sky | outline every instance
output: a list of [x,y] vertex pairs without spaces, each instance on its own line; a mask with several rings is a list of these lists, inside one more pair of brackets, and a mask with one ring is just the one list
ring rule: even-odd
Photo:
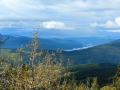
[[39,26],[40,28],[41,36],[44,37],[74,37],[93,36],[106,36],[110,37],[115,36],[120,36],[120,0],[0,0],[0,34],[13,35],[17,35],[30,36],[32,32],[38,28]]

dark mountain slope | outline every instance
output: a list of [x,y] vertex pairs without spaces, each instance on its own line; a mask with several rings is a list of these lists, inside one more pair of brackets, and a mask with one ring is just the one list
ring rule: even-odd
[[86,80],[89,76],[89,80],[90,79],[94,77],[97,77],[98,78],[98,82],[100,86],[102,86],[106,84],[112,83],[112,79],[115,75],[117,69],[117,65],[108,63],[94,63],[90,64],[84,64],[72,66],[69,67],[68,70],[69,71],[71,72],[71,78],[73,76],[77,78],[75,79],[79,82],[81,82],[82,81],[86,83]]
[[81,50],[69,51],[63,51],[63,57],[67,59],[68,58],[70,59],[72,64],[76,64],[87,63],[102,62],[113,63],[117,63],[119,62],[120,50],[120,42],[116,41],[118,42],[113,42],[106,44],[98,46],[97,46],[90,48]]

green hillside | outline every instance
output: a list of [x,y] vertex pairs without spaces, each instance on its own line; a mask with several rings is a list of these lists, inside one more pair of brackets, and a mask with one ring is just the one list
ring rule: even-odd
[[[101,45],[86,49],[81,50],[69,51],[62,51],[62,54],[61,55],[56,53],[56,57],[57,59],[62,58],[64,63],[66,63],[68,59],[70,59],[71,65],[87,64],[87,63],[91,64],[89,63],[113,63],[117,64],[119,62],[120,50],[120,42],[113,42],[111,43],[106,44],[102,45]],[[8,52],[9,53],[15,53],[16,51],[16,49],[5,49],[1,52],[4,53],[2,54],[4,57],[8,56]],[[22,53],[21,54],[27,62],[28,56],[27,54],[29,54],[25,52],[27,51],[25,51]],[[54,51],[50,50],[52,51],[49,50],[50,53],[55,52],[57,51],[52,50]],[[7,53],[7,54],[3,54],[5,53]],[[39,49],[38,51],[40,51]]]
[[[82,80],[82,82],[86,83],[86,79],[89,77],[91,81],[94,77],[98,77],[98,82],[100,86],[101,86],[111,83],[116,72],[117,68],[117,64],[107,63],[92,63],[90,64],[84,64],[74,65],[70,65],[68,69],[68,72],[71,72],[71,75],[67,78],[71,78],[70,79],[74,76],[79,84]],[[2,49],[1,57],[2,55],[4,58],[8,58],[8,56],[17,51],[14,49],[9,50],[11,49]],[[24,62],[29,62],[28,59],[29,61],[28,57],[28,53],[24,51],[25,52],[20,54],[24,57]],[[17,59],[18,54],[16,53],[15,54]],[[60,56],[56,55],[59,56],[56,58],[60,58]],[[68,61],[66,60],[67,61],[62,61],[64,62]],[[73,62],[72,59],[71,61]]]
[[70,59],[71,63],[71,64],[75,64],[76,66],[76,64],[91,63],[102,63],[100,62],[104,63],[102,62],[107,63],[116,63],[116,65],[119,61],[120,51],[120,42],[114,42],[106,44],[98,46],[97,46],[90,48],[81,50],[69,51],[63,51],[63,54],[62,52],[63,57],[67,59],[68,58]]
[[88,76],[91,81],[94,77],[97,77],[98,78],[98,82],[100,86],[101,86],[111,83],[115,74],[117,69],[117,65],[116,64],[104,63],[95,63],[91,64],[84,64],[72,66],[69,67],[68,70],[69,71],[71,72],[71,76],[69,78],[73,77],[74,76],[76,78],[77,82],[81,82],[81,81],[86,83],[86,78],[87,80]]

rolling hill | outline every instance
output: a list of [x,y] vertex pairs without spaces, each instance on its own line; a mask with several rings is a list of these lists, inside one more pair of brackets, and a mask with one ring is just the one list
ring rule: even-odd
[[114,41],[107,44],[97,46],[85,49],[80,50],[68,51],[63,51],[63,58],[67,58],[65,59],[69,58],[70,59],[72,64],[76,64],[91,63],[97,63],[95,62],[100,63],[98,62],[102,63],[100,62],[104,63],[102,62],[106,63],[104,62],[111,63],[117,63],[119,62],[120,50],[120,40],[116,40],[118,41]]
[[[38,40],[43,43],[43,46],[38,49],[45,48],[50,50],[54,50],[53,51],[58,48],[62,49],[63,50],[62,55],[62,57],[64,61],[65,64],[68,59],[69,58],[72,65],[82,64],[89,63],[113,63],[117,64],[119,62],[120,50],[120,40],[117,40],[106,44],[93,47],[85,49],[70,51],[64,51],[65,49],[69,49],[75,47],[83,47],[84,45],[78,42],[70,40],[56,39],[44,39],[42,38]],[[27,43],[32,39],[28,37],[21,37],[9,36],[10,38],[4,45],[2,48],[7,48],[14,49],[18,48],[23,44]],[[60,58],[58,54],[56,57],[59,58]],[[46,47],[44,46],[47,45]],[[5,37],[7,37],[6,35]],[[25,54],[24,56],[26,56]]]

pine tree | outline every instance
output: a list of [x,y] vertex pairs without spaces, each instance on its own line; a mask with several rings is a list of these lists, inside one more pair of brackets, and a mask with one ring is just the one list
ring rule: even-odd
[[97,77],[93,78],[92,88],[91,86],[92,90],[99,90],[99,85],[98,84]]
[[119,90],[120,90],[120,65],[119,63],[117,70],[115,77],[114,86]]

